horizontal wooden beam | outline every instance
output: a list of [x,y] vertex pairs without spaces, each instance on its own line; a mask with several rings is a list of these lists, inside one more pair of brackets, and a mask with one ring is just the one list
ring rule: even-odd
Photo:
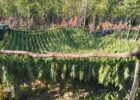
[[0,55],[4,54],[17,55],[26,55],[30,56],[34,58],[88,58],[97,57],[101,57],[116,58],[126,58],[134,56],[136,56],[140,53],[136,52],[132,52],[118,53],[102,53],[98,52],[84,53],[55,53],[51,52],[47,53],[35,53],[28,51],[19,51],[15,50],[17,51],[13,50],[0,50]]

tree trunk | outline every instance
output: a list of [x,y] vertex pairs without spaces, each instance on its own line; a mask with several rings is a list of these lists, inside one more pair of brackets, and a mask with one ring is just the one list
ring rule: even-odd
[[87,7],[87,0],[85,0],[84,3],[85,3],[84,6],[84,22],[83,27],[85,27],[86,23],[86,19]]

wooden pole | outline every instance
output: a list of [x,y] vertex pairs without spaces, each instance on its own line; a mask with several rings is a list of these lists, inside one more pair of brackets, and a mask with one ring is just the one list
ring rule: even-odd
[[127,35],[127,41],[129,38],[131,27],[131,25],[129,25],[129,27]]
[[135,71],[133,84],[132,87],[130,94],[129,100],[135,100],[136,94],[138,87],[140,79],[140,59],[138,59],[136,63]]
[[137,91],[139,85],[140,77],[140,58],[139,54],[140,52],[140,50],[136,52],[138,52],[139,52],[139,53],[137,53],[138,55],[136,55],[137,59],[135,70],[134,77],[134,79],[132,87],[129,98],[129,100],[135,100]]
[[138,30],[138,35],[136,36],[136,40],[139,40],[140,34],[140,30]]
[[101,58],[103,57],[114,58],[112,57],[117,58],[128,58],[134,56],[139,54],[137,52],[133,52],[119,53],[104,53],[98,52],[84,53],[55,53],[51,52],[47,53],[35,53],[27,51],[20,51],[6,50],[0,50],[0,55],[4,54],[15,55],[27,55],[34,58],[84,58],[97,57],[101,57]]

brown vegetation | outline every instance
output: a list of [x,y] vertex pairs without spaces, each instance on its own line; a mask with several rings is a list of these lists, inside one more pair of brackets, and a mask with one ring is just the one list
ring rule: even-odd
[[[45,17],[37,18],[29,18],[25,17],[19,18],[16,19],[11,17],[7,19],[1,18],[0,19],[0,23],[4,23],[8,24],[11,28],[21,27],[26,28],[32,28],[38,26],[52,26],[50,25],[59,26],[74,27],[82,27],[82,18],[81,18],[77,16],[74,16],[68,20],[60,20],[60,18],[55,19],[58,21],[54,21],[50,22],[50,19],[46,19]],[[100,29],[100,26],[102,26],[102,29],[110,29],[119,30],[128,29],[137,31],[140,30],[140,25],[134,26],[133,27],[130,23],[130,20],[126,22],[121,21],[115,22],[117,23],[112,23],[108,21],[106,21],[98,23],[97,27],[95,24],[95,23],[88,22],[87,25],[88,30],[91,32],[93,32]]]

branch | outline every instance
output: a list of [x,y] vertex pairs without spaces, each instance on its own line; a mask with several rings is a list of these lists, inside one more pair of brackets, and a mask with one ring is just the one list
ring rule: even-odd
[[78,53],[80,54],[76,53],[52,53],[54,52],[46,53],[35,53],[27,51],[20,51],[6,50],[0,50],[0,55],[3,54],[19,55],[26,55],[30,56],[34,58],[82,58],[97,57],[101,57],[116,58],[126,58],[134,56],[138,55],[137,54],[137,52],[136,52],[132,53],[134,52],[119,53],[98,53],[100,52],[92,53]]

